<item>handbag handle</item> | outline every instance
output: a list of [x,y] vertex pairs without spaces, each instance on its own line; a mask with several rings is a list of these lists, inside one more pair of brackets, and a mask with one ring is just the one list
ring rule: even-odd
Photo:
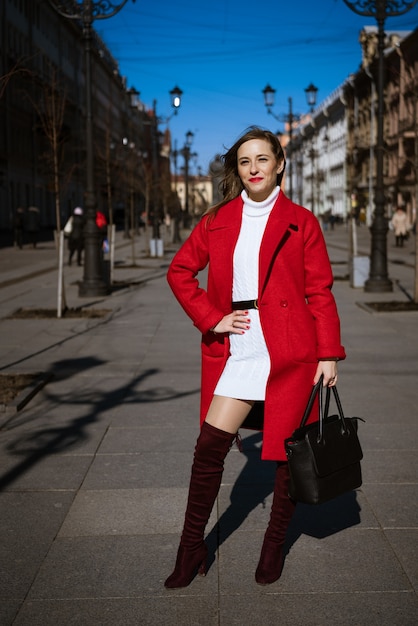
[[[323,430],[324,421],[328,416],[330,401],[331,388],[327,387],[326,390],[325,407],[323,401],[323,374],[318,381],[313,387],[309,398],[300,424],[300,429],[305,426],[311,412],[316,397],[319,393],[319,425],[318,442],[322,442],[324,437]],[[335,400],[337,406],[338,414],[342,424],[342,432],[344,435],[347,431],[347,428],[341,402],[339,396],[336,386],[333,386],[332,389]]]

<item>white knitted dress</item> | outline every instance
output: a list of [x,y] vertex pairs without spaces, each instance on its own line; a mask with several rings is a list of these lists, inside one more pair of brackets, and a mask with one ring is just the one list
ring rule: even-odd
[[[270,370],[270,360],[260,322],[259,311],[255,309],[249,309],[250,327],[243,335],[230,333],[230,355],[216,387],[214,394],[245,400],[264,400],[267,380]],[[245,190],[241,195],[244,201],[242,223],[240,232],[234,252],[233,265],[233,301],[249,300],[257,297],[258,291],[259,251],[267,220],[281,189],[277,186],[270,196],[264,202],[255,202],[249,199]]]

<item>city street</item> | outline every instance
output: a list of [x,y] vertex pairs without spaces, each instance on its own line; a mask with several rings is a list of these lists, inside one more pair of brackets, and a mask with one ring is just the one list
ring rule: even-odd
[[[275,464],[260,461],[261,434],[242,430],[243,454],[235,446],[227,457],[221,490],[207,529],[211,565],[206,578],[196,578],[188,588],[169,591],[162,586],[174,564],[183,519],[194,446],[199,430],[200,336],[172,296],[164,276],[177,246],[167,243],[164,258],[148,258],[143,234],[136,245],[137,267],[132,267],[131,243],[117,234],[114,287],[110,296],[80,299],[77,291],[83,268],[65,265],[65,293],[68,306],[105,310],[102,318],[14,319],[12,314],[19,308],[56,308],[57,294],[56,252],[52,242],[41,242],[37,249],[0,248],[0,373],[42,373],[52,378],[20,411],[0,411],[0,622],[2,626],[258,626],[416,626],[418,611],[418,391],[418,311],[375,313],[368,302],[405,301],[413,293],[415,260],[411,238],[403,248],[395,248],[393,233],[388,233],[389,276],[394,284],[393,293],[371,294],[350,286],[347,227],[339,225],[325,233],[335,277],[334,292],[341,316],[343,340],[348,358],[339,365],[339,393],[347,416],[360,416],[359,434],[363,449],[363,487],[317,508],[299,504],[288,534],[288,552],[281,580],[264,588],[255,583],[254,574],[270,512]],[[369,255],[370,233],[363,225],[358,228],[358,255]]]

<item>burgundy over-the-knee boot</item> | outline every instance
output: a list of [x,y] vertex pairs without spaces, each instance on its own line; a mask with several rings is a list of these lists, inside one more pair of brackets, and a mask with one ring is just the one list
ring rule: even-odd
[[285,462],[279,462],[277,467],[275,481],[273,500],[269,524],[265,534],[259,562],[255,575],[256,582],[261,585],[271,584],[280,578],[282,572],[284,560],[283,548],[287,529],[290,523],[296,504],[288,495],[289,475],[288,464]]
[[204,532],[220,487],[224,465],[224,460],[231,447],[236,435],[220,430],[204,421],[196,444],[190,482],[188,501],[186,509],[184,525],[174,571],[165,582],[165,588],[178,588],[188,586],[198,571],[201,576],[206,574],[207,547],[204,541]]

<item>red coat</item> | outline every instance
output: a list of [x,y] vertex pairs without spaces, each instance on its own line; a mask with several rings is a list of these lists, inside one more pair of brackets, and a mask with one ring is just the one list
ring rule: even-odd
[[[264,283],[272,257],[280,241],[282,246],[276,258],[264,294],[248,294],[248,299],[258,295],[260,319],[271,361],[271,369],[266,390],[262,458],[270,460],[286,460],[283,441],[298,426],[311,390],[318,360],[335,357],[346,358],[340,342],[340,324],[335,302],[331,290],[333,280],[331,267],[319,222],[311,212],[294,204],[281,191],[268,219],[261,246],[259,258],[259,290]],[[232,311],[233,254],[241,226],[243,201],[240,196],[221,208],[213,219],[205,217],[199,222],[173,259],[168,272],[167,279],[176,297],[202,335],[201,423],[205,419],[216,384],[222,372],[229,354],[229,334],[214,334],[209,330]],[[209,264],[207,289],[200,287],[196,275]]]

